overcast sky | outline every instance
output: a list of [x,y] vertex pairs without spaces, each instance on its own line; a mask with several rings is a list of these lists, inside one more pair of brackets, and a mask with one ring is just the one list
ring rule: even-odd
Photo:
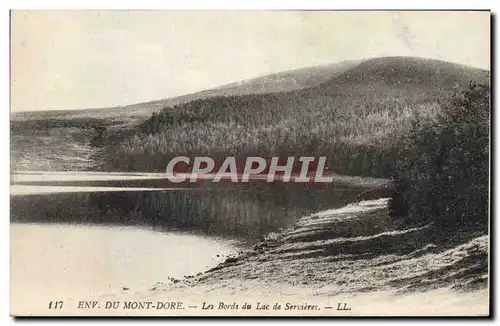
[[11,97],[12,111],[28,110],[94,108],[123,105],[181,95],[248,78],[301,67],[369,57],[403,55],[435,58],[489,69],[490,59],[489,12],[298,12],[229,12],[107,11],[13,11],[11,19]]

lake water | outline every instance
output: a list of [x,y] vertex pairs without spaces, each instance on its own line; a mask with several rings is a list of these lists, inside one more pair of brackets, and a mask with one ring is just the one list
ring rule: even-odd
[[129,291],[143,291],[152,287],[156,283],[199,273],[215,266],[261,236],[288,226],[305,214],[328,208],[339,207],[354,199],[359,190],[333,191],[329,189],[290,189],[264,183],[244,186],[204,186],[194,189],[161,187],[161,174],[69,172],[42,172],[15,173],[11,174],[11,274],[13,293],[21,302],[29,292],[48,298],[71,292],[72,296]]
[[223,261],[228,254],[234,253],[239,249],[234,241],[179,232],[160,232],[145,228],[131,227],[117,227],[89,225],[33,224],[15,224],[11,224],[11,286],[13,295],[22,301],[29,293],[46,298],[71,295],[76,297],[92,294],[121,292],[125,290],[132,291],[142,291],[152,288],[156,282],[166,282],[170,277],[179,278],[205,271]]
[[[321,286],[290,287],[289,278],[300,277],[287,271],[314,263],[308,258],[268,260],[268,265],[257,260],[256,276],[258,271],[267,282],[259,283],[241,274],[233,274],[235,287],[227,286],[220,279],[214,278],[207,284],[192,288],[179,287],[172,291],[150,291],[158,282],[169,284],[171,278],[178,279],[208,270],[254,242],[263,235],[291,225],[304,215],[322,210],[338,208],[358,200],[364,189],[312,188],[284,187],[262,183],[245,186],[204,186],[194,189],[162,187],[162,175],[148,174],[45,172],[11,174],[11,312],[21,311],[46,312],[49,301],[64,301],[66,312],[83,313],[77,309],[80,300],[156,300],[167,301],[180,299],[199,304],[199,299],[232,302],[237,298],[257,296],[273,303],[285,298],[291,302],[347,302],[356,307],[356,314],[426,314],[432,311],[437,313],[486,314],[488,310],[488,292],[484,289],[459,295],[455,292],[429,292],[396,296],[388,291],[363,295],[330,297],[339,290],[338,276],[342,279],[352,278],[351,285],[365,286],[365,279],[372,273],[385,276],[393,272],[392,280],[408,280],[421,270],[422,275],[431,275],[425,269],[454,263],[453,256],[460,264],[463,251],[436,257],[430,252],[424,267],[420,255],[401,261],[392,252],[386,258],[397,260],[392,266],[380,263],[379,257],[358,259],[360,267],[351,262],[347,271],[344,262],[316,258],[314,269],[307,279],[322,278]],[[353,210],[359,213],[359,207],[351,206],[335,211],[337,215],[347,215]],[[278,266],[272,264],[284,265],[283,273],[271,274]],[[371,241],[375,238],[371,236],[358,237],[356,241]],[[366,246],[369,253],[382,246]],[[386,242],[390,236],[399,236],[384,231]],[[294,244],[299,247],[306,243],[303,239]]]
[[[228,254],[234,254],[240,249],[239,242],[230,237],[225,238],[200,234],[188,231],[159,229],[146,225],[119,225],[91,220],[75,221],[74,216],[64,219],[50,220],[49,216],[57,216],[55,207],[46,203],[55,203],[59,206],[70,206],[78,202],[76,206],[81,216],[95,215],[92,200],[109,192],[129,192],[137,194],[147,191],[162,191],[156,188],[144,188],[61,186],[50,185],[54,181],[127,179],[127,176],[111,174],[75,173],[54,173],[32,172],[13,175],[11,190],[12,217],[11,232],[11,283],[13,296],[18,296],[21,301],[26,293],[36,293],[40,296],[47,298],[70,293],[75,296],[102,293],[111,293],[123,291],[143,291],[152,287],[157,282],[163,282],[171,278],[178,278],[203,272],[225,260]],[[46,182],[46,186],[24,185],[19,183],[32,180]],[[16,212],[24,211],[31,219],[22,221],[16,220]],[[143,176],[130,176],[131,179],[151,177],[143,174]],[[77,201],[83,198],[89,200]]]

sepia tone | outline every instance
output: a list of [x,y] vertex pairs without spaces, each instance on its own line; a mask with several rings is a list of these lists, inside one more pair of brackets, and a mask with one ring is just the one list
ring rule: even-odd
[[[11,314],[17,316],[282,316],[311,317],[402,316],[488,316],[490,301],[489,280],[490,82],[490,12],[481,11],[11,11],[11,25],[10,272]],[[209,173],[196,182],[172,183],[165,172],[168,163],[176,157],[211,157],[217,166],[231,156],[239,164],[249,158],[325,158],[329,182],[300,183],[256,178],[249,182],[215,181]]]

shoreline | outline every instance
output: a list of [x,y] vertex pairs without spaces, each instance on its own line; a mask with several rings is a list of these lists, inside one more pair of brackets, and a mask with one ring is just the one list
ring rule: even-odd
[[[397,296],[424,295],[433,291],[447,291],[465,296],[488,292],[488,235],[473,235],[466,242],[446,248],[430,240],[431,227],[427,226],[402,230],[396,230],[388,213],[388,198],[383,198],[351,204],[339,209],[334,209],[316,213],[302,218],[291,227],[278,233],[272,233],[254,245],[253,249],[228,257],[224,262],[200,275],[190,276],[164,283],[158,282],[149,292],[167,294],[178,290],[187,291],[203,289],[204,294],[217,293],[228,287],[233,294],[246,295],[250,289],[275,292],[278,286],[290,296],[336,297],[346,295],[362,295],[366,293],[390,293]],[[485,306],[483,310],[489,307],[486,299]]]
[[[196,314],[206,316],[279,316],[284,313],[305,316],[370,316],[426,315],[430,309],[434,315],[488,315],[489,304],[487,259],[488,235],[478,236],[452,248],[441,248],[426,237],[430,227],[396,230],[388,213],[388,197],[349,204],[341,208],[322,211],[301,218],[289,228],[268,235],[249,249],[220,255],[222,262],[204,272],[182,277],[166,277],[166,281],[144,286],[150,290],[143,290],[126,287],[107,293],[95,293],[78,297],[74,295],[66,295],[64,315],[78,315],[183,316]],[[156,308],[155,302],[182,302],[183,310],[159,309],[127,309],[123,306],[115,310],[104,309],[106,302],[135,303],[148,303]],[[246,303],[256,307],[258,303],[271,307],[276,303],[298,307],[302,305],[319,307],[312,310],[258,310],[244,311],[240,308]],[[23,298],[23,308],[28,307],[34,315],[55,315],[40,304],[40,295],[35,303]],[[78,308],[81,300],[98,301],[99,308],[83,310]],[[227,305],[239,305],[239,309],[216,309],[221,302]],[[351,310],[340,311],[331,307],[337,307],[339,302],[346,303]],[[210,304],[214,306],[214,310],[203,310]],[[14,306],[10,313],[15,314],[19,307]],[[482,260],[486,265],[477,266]]]

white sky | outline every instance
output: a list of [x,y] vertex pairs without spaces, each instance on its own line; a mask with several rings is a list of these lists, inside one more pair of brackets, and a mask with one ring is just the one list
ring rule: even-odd
[[171,97],[257,76],[296,68],[348,60],[380,56],[406,55],[435,58],[490,69],[490,17],[488,12],[325,12],[317,11],[249,12],[97,11],[13,11],[11,17],[11,111],[57,109],[74,109],[116,106]]

